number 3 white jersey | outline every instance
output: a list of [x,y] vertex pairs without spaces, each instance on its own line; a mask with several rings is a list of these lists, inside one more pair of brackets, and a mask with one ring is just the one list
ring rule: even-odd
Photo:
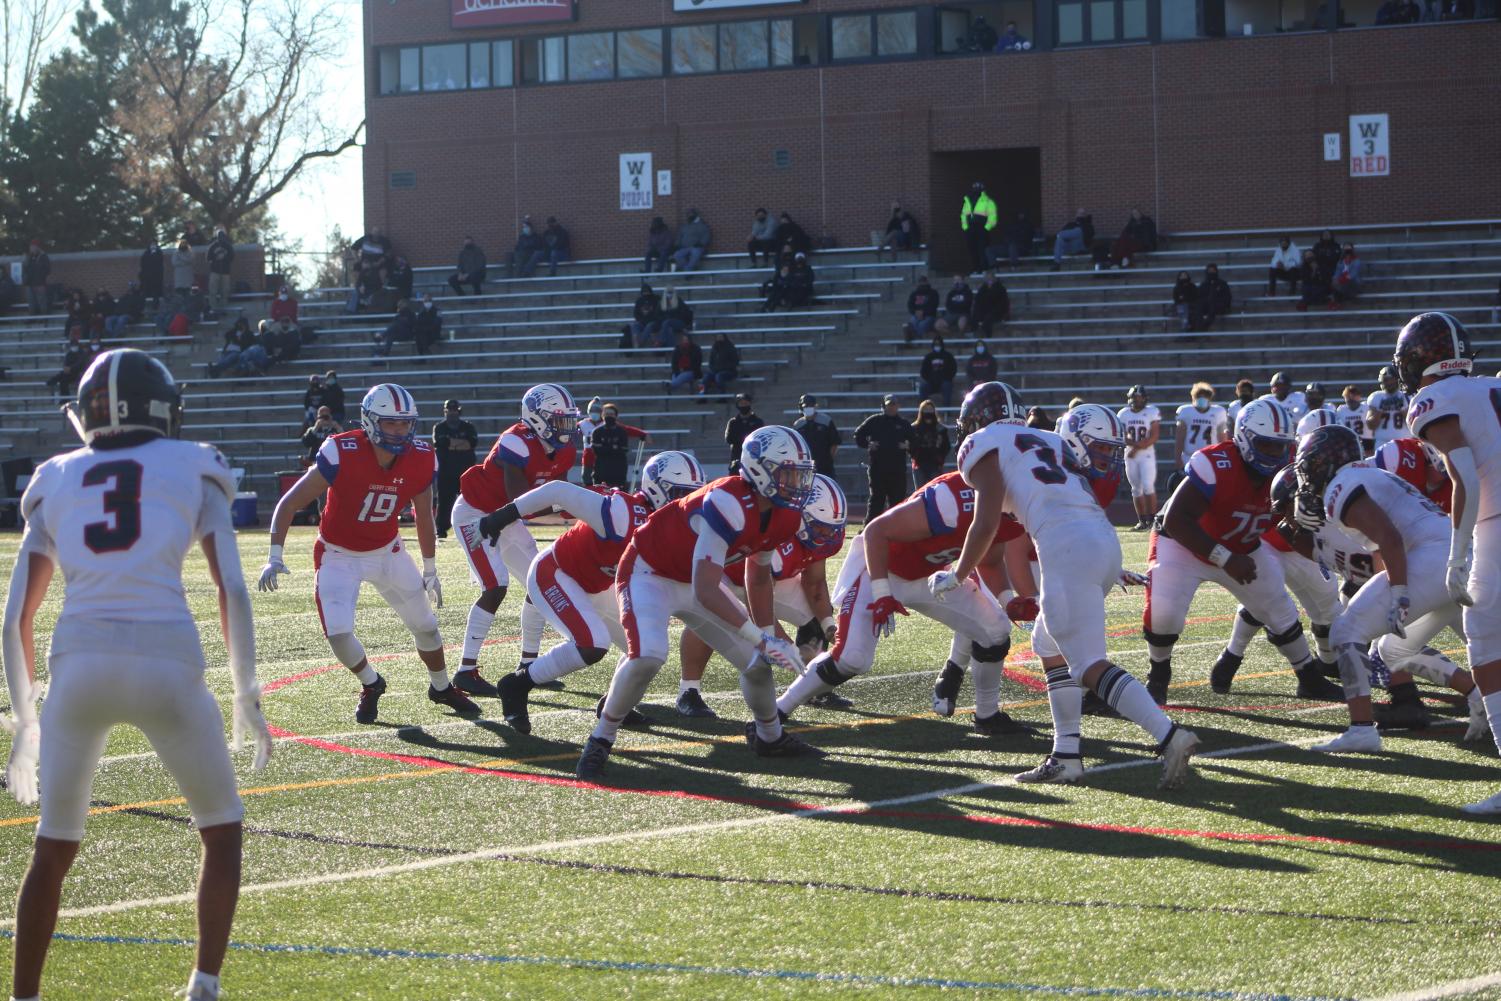
[[47,552],[62,571],[67,585],[59,627],[70,617],[193,625],[182,582],[183,558],[197,539],[206,491],[217,490],[233,500],[233,484],[228,466],[216,448],[208,444],[158,438],[140,445],[116,449],[83,448],[48,460],[35,473],[22,499],[22,514],[44,533]]
[[1192,453],[1201,448],[1218,443],[1228,435],[1229,421],[1226,409],[1222,406],[1213,404],[1204,411],[1200,411],[1191,403],[1179,407],[1175,414],[1177,422],[1185,427],[1185,454]]
[[1077,523],[1081,518],[1105,522],[1105,516],[1082,476],[1064,467],[1062,458],[1068,454],[1060,436],[1049,431],[1008,424],[994,423],[966,437],[958,450],[957,465],[966,482],[972,484],[971,471],[982,457],[992,453],[997,456],[1006,488],[1004,512],[1015,516],[1030,535],[1037,536],[1054,523]]
[[1344,466],[1329,483],[1324,496],[1325,511],[1329,524],[1346,534],[1369,552],[1376,548],[1369,539],[1343,520],[1349,505],[1362,496],[1367,496],[1385,513],[1402,537],[1406,551],[1410,553],[1426,544],[1448,546],[1451,529],[1450,522],[1439,507],[1398,476],[1381,469],[1366,460]]
[[1483,521],[1501,514],[1501,379],[1481,376],[1466,377],[1457,375],[1442,379],[1420,390],[1411,402],[1408,423],[1414,434],[1422,439],[1424,429],[1436,421],[1451,417],[1457,417],[1466,442],[1470,447],[1479,475],[1479,494],[1478,520]]
[[1160,411],[1156,406],[1148,405],[1140,411],[1134,411],[1129,406],[1119,410],[1117,416],[1123,426],[1125,443],[1129,446],[1134,446],[1150,437],[1152,424],[1160,421]]

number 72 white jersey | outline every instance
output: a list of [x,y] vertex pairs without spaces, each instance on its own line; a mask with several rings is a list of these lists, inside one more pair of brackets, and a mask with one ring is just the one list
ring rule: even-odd
[[1081,474],[1066,466],[1067,447],[1059,435],[1050,431],[1010,424],[994,423],[966,437],[959,449],[957,459],[959,471],[972,486],[971,472],[982,457],[993,454],[997,457],[1006,489],[1004,512],[1017,518],[1029,534],[1037,535],[1053,524],[1076,523],[1081,519],[1093,519],[1108,524],[1093,494]]

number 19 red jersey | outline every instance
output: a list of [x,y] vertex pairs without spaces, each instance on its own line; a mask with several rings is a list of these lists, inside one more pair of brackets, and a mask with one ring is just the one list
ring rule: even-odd
[[363,428],[329,436],[316,454],[316,467],[329,483],[325,510],[319,525],[319,536],[327,543],[350,551],[367,552],[383,548],[394,542],[398,534],[397,516],[417,496],[432,486],[437,472],[436,456],[430,442],[415,438],[409,448],[400,454],[389,469],[381,467]]
[[1188,464],[1188,478],[1208,499],[1209,507],[1197,523],[1210,537],[1233,553],[1247,554],[1255,550],[1271,522],[1270,478],[1254,477],[1241,455],[1238,445],[1232,440],[1204,448],[1194,453]]

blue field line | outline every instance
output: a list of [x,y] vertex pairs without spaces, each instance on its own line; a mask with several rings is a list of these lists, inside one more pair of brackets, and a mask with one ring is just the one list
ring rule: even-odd
[[[736,967],[717,967],[657,962],[600,960],[566,957],[494,955],[478,953],[457,953],[374,947],[345,947],[310,944],[249,943],[230,941],[229,949],[249,952],[318,955],[361,958],[442,961],[505,965],[555,966],[615,972],[689,974],[860,985],[998,991],[1069,997],[1192,999],[1199,1001],[1349,1001],[1353,999],[1236,991],[1068,986],[924,977],[909,977]],[[74,935],[57,933],[53,940],[72,943],[193,947],[196,941],[187,939],[105,935]],[[13,932],[0,929],[0,938],[13,938]]]

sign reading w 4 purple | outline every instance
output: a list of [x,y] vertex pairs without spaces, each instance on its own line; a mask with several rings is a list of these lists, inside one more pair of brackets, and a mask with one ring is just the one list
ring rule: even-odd
[[576,19],[576,0],[451,0],[451,27],[458,29],[572,20]]

